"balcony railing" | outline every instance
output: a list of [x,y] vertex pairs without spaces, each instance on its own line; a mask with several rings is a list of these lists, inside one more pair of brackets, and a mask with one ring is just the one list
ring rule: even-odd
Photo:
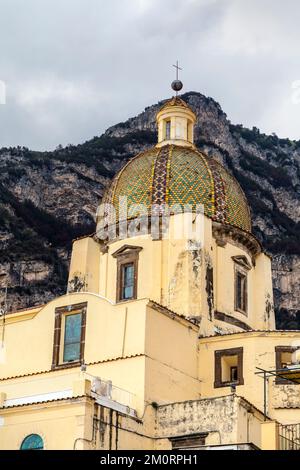
[[300,450],[300,423],[296,424],[286,425],[279,424],[279,449],[282,450]]

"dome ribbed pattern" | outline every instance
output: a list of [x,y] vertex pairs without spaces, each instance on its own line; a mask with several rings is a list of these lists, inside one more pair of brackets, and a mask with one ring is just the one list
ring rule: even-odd
[[144,204],[149,212],[153,204],[167,204],[171,206],[178,204],[182,206],[189,205],[195,210],[197,204],[203,204],[205,215],[217,222],[232,225],[248,232],[252,231],[250,213],[246,198],[238,182],[220,163],[193,148],[189,148],[173,145],[166,145],[160,148],[155,147],[138,155],[129,161],[121,171],[117,174],[105,195],[102,202],[114,204],[117,214],[125,208],[125,201],[120,203],[120,197],[127,197],[128,219],[137,214],[133,210],[137,205]]

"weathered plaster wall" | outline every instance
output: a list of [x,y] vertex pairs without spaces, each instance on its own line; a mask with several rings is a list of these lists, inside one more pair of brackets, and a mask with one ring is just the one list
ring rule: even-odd
[[[199,224],[201,228],[198,238],[194,239],[184,231],[184,215],[178,214],[171,218],[169,235],[153,242],[151,235],[142,235],[109,243],[107,253],[101,253],[100,246],[91,238],[78,240],[74,244],[70,271],[69,288],[75,290],[74,285],[83,286],[79,289],[98,293],[115,303],[117,296],[117,261],[112,255],[125,245],[140,246],[137,282],[137,295],[139,299],[147,298],[155,301],[178,313],[198,320],[201,335],[215,334],[215,327],[223,333],[241,330],[245,327],[256,329],[273,329],[275,325],[272,288],[270,259],[262,253],[254,258],[250,255],[248,250],[228,239],[221,245],[213,238],[212,221],[203,215]],[[246,315],[235,310],[235,263],[232,259],[237,256],[244,256],[251,267],[248,274],[248,310]]]
[[196,401],[189,401],[182,403],[176,403],[159,407],[157,413],[157,435],[164,437],[170,437],[181,436],[186,434],[209,433],[207,441],[207,445],[211,445],[228,444],[236,441],[238,421],[237,408],[237,400],[231,395],[226,397],[221,397],[215,400],[208,399],[204,399]]
[[237,427],[237,402],[232,395],[225,397],[221,397],[215,400],[208,399],[204,399],[196,401],[189,401],[182,403],[176,403],[159,407],[157,415],[157,433],[162,436],[181,436],[186,434],[201,433],[211,433],[207,444],[227,444],[236,441]]
[[[87,422],[90,422],[93,411],[93,406],[89,401],[83,398],[73,403],[71,400],[40,405],[35,405],[31,407],[21,407],[5,410],[0,410],[0,414],[2,419],[2,426],[0,426],[0,449],[11,450],[19,450],[23,440],[27,435],[36,433],[40,435],[44,442],[45,449],[55,450],[73,449],[75,439],[80,437],[90,439],[90,426],[87,426]],[[78,448],[82,448],[79,443]]]
[[[219,388],[214,388],[215,374],[215,351],[225,350],[229,349],[243,347],[243,372],[244,384],[236,387],[238,395],[245,398],[263,412],[264,406],[264,382],[262,377],[257,374],[259,368],[267,370],[276,370],[275,351],[275,346],[293,346],[299,339],[299,334],[290,332],[277,332],[252,332],[223,336],[217,336],[213,338],[201,338],[199,345],[199,376],[202,385],[201,387],[202,397],[212,397],[230,393],[230,387],[226,386]],[[300,422],[300,396],[299,385],[293,385],[285,386],[274,384],[274,378],[270,378],[267,390],[267,412],[272,419],[277,419],[283,423],[294,422]],[[279,406],[285,408],[293,406],[295,409],[290,409],[288,414],[280,412]],[[211,364],[211,367],[207,367],[206,364]]]

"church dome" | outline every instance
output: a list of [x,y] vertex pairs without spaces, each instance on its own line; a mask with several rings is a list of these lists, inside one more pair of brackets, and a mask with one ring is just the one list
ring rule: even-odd
[[246,198],[238,182],[219,162],[199,151],[194,144],[194,125],[196,121],[196,114],[182,99],[177,96],[166,102],[157,114],[158,142],[156,146],[132,158],[114,178],[110,187],[103,197],[102,203],[111,204],[115,209],[117,220],[123,220],[125,211],[128,219],[136,217],[136,206],[143,204],[147,209],[147,213],[151,215],[151,206],[167,204],[171,208],[175,205],[179,205],[183,211],[185,205],[191,205],[194,211],[197,205],[203,205],[205,215],[214,221],[236,227],[251,233],[251,220],[250,213]]
[[251,232],[251,222],[250,213],[246,198],[238,182],[219,162],[194,148],[168,144],[161,147],[155,147],[138,155],[129,161],[114,178],[110,187],[104,196],[102,202],[112,204],[115,208],[117,214],[119,213],[120,197],[127,197],[127,204],[128,218],[130,218],[130,208],[134,205],[144,204],[149,212],[153,204],[167,204],[171,206],[178,204],[182,206],[189,204],[195,209],[197,204],[203,204],[205,215],[214,221],[234,226],[246,231]]

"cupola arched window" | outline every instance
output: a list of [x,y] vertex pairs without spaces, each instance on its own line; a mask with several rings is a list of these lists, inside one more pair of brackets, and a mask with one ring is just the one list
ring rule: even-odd
[[22,450],[42,450],[44,449],[44,445],[43,440],[40,435],[36,434],[31,434],[27,436],[26,436],[23,441],[20,448]]
[[170,140],[171,138],[171,122],[172,121],[168,120],[166,122],[166,129],[165,136],[166,140]]

